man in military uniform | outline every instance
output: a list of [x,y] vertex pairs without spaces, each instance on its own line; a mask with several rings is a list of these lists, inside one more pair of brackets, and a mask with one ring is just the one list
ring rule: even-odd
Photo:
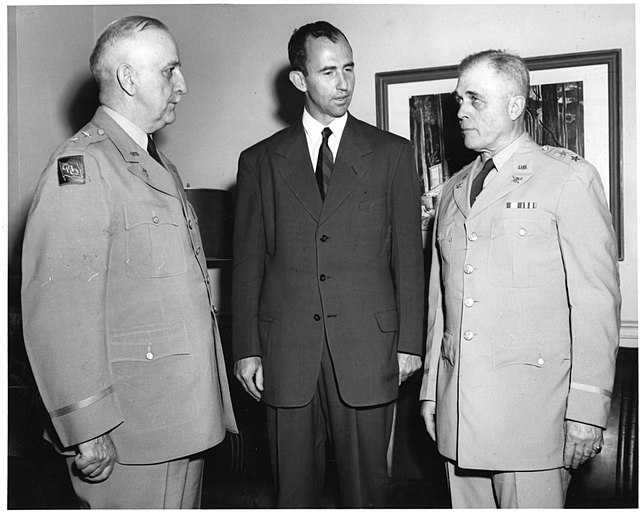
[[522,58],[492,49],[463,59],[454,95],[459,103],[458,117],[466,146],[480,154],[476,161],[464,168],[443,187],[436,217],[429,295],[427,347],[421,396],[422,412],[428,431],[445,458],[453,508],[563,508],[571,470],[596,456],[601,450],[610,407],[618,343],[620,298],[615,239],[601,181],[594,167],[569,150],[539,146],[524,132],[523,123],[530,76]]
[[186,92],[176,43],[164,24],[152,18],[133,16],[111,23],[99,37],[89,63],[99,86],[101,104],[90,123],[56,150],[40,179],[28,219],[24,243],[22,298],[25,342],[38,387],[55,429],[48,437],[67,457],[72,482],[79,499],[93,508],[194,508],[199,506],[203,466],[202,451],[221,442],[227,430],[236,430],[220,341],[213,312],[209,282],[196,216],[187,200],[175,166],[156,150],[150,135],[175,120],[175,107]]

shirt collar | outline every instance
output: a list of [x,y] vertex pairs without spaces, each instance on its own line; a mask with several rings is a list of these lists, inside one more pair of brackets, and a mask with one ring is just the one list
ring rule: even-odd
[[511,143],[497,153],[493,158],[494,167],[499,172],[503,167],[515,153],[522,143],[526,136],[526,132],[524,132]]
[[[321,138],[322,129],[326,127],[311,116],[305,106],[302,119],[303,126],[308,137],[317,138]],[[336,118],[328,125],[336,139],[339,142],[344,131],[349,113],[345,113],[342,117]]]
[[104,110],[134,141],[137,144],[146,151],[147,147],[147,135],[145,132],[123,115],[108,107],[103,105]]

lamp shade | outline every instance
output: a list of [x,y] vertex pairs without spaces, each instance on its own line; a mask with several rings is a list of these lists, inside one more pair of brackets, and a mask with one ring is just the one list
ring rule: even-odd
[[186,189],[187,198],[192,205],[197,215],[205,254],[208,262],[222,261],[232,259],[233,221],[233,204],[231,192],[226,190],[214,189]]

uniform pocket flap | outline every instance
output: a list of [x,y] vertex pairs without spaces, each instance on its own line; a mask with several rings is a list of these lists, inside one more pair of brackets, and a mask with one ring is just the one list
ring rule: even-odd
[[186,326],[184,321],[135,326],[113,330],[111,338],[111,362],[128,361],[137,361],[152,362],[168,356],[189,354],[189,349]]
[[397,332],[399,328],[398,323],[397,310],[390,310],[388,311],[380,312],[375,314],[376,320],[378,325],[381,332]]
[[175,219],[174,215],[167,204],[140,201],[128,202],[124,204],[125,226],[127,230],[137,226],[146,224],[155,225],[160,225],[167,224],[177,226],[178,224]]

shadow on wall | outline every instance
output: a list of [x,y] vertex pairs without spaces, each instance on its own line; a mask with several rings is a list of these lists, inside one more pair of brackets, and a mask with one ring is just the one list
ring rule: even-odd
[[276,74],[273,87],[275,96],[278,102],[278,107],[275,113],[278,119],[287,125],[291,125],[300,121],[304,104],[304,94],[295,88],[289,79],[290,66],[286,65]]

